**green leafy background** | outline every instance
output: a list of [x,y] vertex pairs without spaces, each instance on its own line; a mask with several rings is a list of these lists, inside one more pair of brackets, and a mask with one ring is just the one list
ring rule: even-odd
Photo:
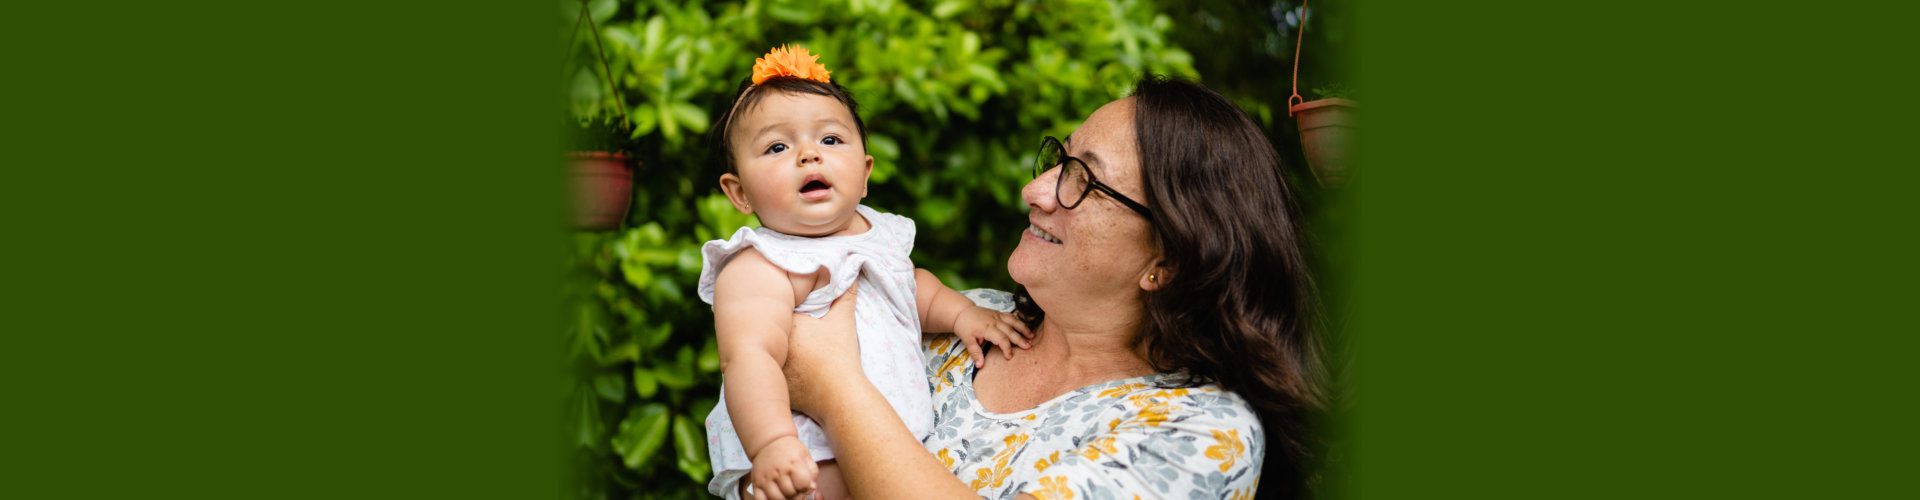
[[[919,229],[913,260],[955,288],[1013,288],[1003,266],[1026,220],[1018,188],[1028,181],[1040,136],[1064,137],[1098,106],[1125,95],[1135,78],[1148,73],[1192,77],[1232,98],[1268,130],[1306,207],[1320,274],[1340,274],[1346,263],[1327,245],[1340,239],[1344,216],[1324,209],[1344,194],[1319,184],[1302,160],[1294,123],[1286,116],[1298,15],[1298,2],[1013,1],[831,0],[718,2],[596,0],[560,3],[555,35],[569,41],[564,107],[579,149],[621,148],[636,160],[633,200],[625,225],[615,231],[575,233],[570,254],[565,339],[571,359],[565,437],[572,463],[569,496],[583,498],[704,498],[709,477],[702,420],[716,402],[720,379],[710,308],[693,294],[700,269],[699,245],[758,222],[735,211],[716,188],[722,165],[705,136],[756,58],[775,45],[790,43],[808,48],[858,100],[870,132],[869,153],[876,159],[867,205],[914,218]],[[1302,97],[1317,98],[1309,89],[1337,85],[1350,91],[1357,84],[1341,63],[1353,32],[1340,2],[1315,3],[1300,63]],[[1337,332],[1344,295],[1334,280],[1322,279]],[[579,23],[583,4],[598,32]],[[595,51],[605,49],[605,69]]]

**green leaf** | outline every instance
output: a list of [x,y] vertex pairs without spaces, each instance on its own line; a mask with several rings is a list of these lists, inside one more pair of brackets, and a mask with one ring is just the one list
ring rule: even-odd
[[650,369],[643,368],[636,365],[633,371],[634,381],[634,385],[637,394],[644,398],[652,398],[657,392],[659,388],[658,378],[653,373]]
[[656,326],[645,329],[644,334],[644,347],[650,350],[659,346],[664,343],[671,337],[672,329],[672,324],[663,323]]
[[707,374],[719,373],[720,365],[717,350],[717,339],[714,337],[709,337],[699,353],[698,360],[698,367],[700,372]]
[[669,141],[676,141],[679,137],[679,122],[673,115],[672,106],[666,106],[658,109],[657,114],[658,125],[663,136]]
[[594,387],[599,396],[616,404],[624,403],[626,396],[626,379],[617,373],[603,373],[594,378]]
[[709,481],[710,468],[703,430],[703,426],[697,427],[692,423],[698,420],[685,416],[675,416],[672,427],[676,453],[676,466],[692,480],[703,483]]
[[676,259],[676,266],[679,271],[684,274],[694,274],[699,272],[702,266],[702,262],[703,258],[700,246],[689,245],[682,247]]
[[966,6],[966,2],[958,0],[948,0],[937,5],[931,12],[932,16],[939,19],[946,19],[951,17]]
[[698,133],[703,133],[708,129],[709,123],[708,115],[705,110],[686,102],[676,102],[671,105],[671,112],[691,131]]
[[676,354],[675,359],[669,363],[665,363],[654,368],[654,373],[662,384],[669,388],[678,390],[692,387],[696,382],[694,378],[695,364],[695,354],[692,347],[683,345]]
[[665,404],[651,403],[631,411],[619,425],[617,434],[612,441],[614,449],[622,458],[623,462],[629,469],[640,470],[656,453],[667,437],[670,420],[669,409]]
[[967,65],[967,70],[978,82],[982,82],[999,92],[1005,92],[1006,88],[1006,84],[1002,81],[998,73],[991,68],[977,63]]
[[613,17],[618,11],[619,6],[617,0],[593,0],[589,5],[589,10],[592,21],[598,25],[604,25],[605,22]]
[[775,0],[765,6],[768,15],[778,20],[795,25],[803,26],[813,24],[818,20],[819,12],[811,6],[811,2],[802,2]]
[[582,449],[595,449],[600,443],[605,430],[604,425],[599,416],[599,400],[592,395],[583,391],[577,394],[576,403],[573,408],[575,413],[575,446]]
[[630,119],[634,122],[634,130],[631,137],[635,139],[652,132],[657,127],[659,114],[655,106],[649,103],[638,105],[629,115]]
[[594,74],[583,67],[576,71],[569,93],[572,113],[575,118],[581,119],[596,118],[600,110],[600,102],[603,96],[599,79]]

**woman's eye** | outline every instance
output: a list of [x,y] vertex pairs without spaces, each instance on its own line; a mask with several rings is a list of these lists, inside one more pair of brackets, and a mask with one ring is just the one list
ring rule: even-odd
[[835,136],[828,136],[822,140],[822,143],[828,145],[835,145],[842,144],[844,141],[839,138]]
[[770,146],[764,153],[771,154],[777,154],[785,151],[788,147],[784,144],[777,143]]

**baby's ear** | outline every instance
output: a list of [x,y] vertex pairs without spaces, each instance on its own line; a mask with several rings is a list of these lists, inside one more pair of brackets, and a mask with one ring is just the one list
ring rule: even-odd
[[863,178],[863,191],[860,198],[864,199],[867,195],[867,190],[870,182],[873,169],[874,159],[870,154],[865,157],[866,169],[865,175]]
[[737,211],[743,214],[753,214],[753,209],[746,196],[744,185],[738,177],[732,173],[722,174],[719,180],[720,187]]

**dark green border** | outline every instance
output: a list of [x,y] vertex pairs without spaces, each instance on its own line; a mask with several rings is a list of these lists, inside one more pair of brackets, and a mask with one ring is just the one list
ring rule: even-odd
[[558,320],[564,237],[557,81],[560,44],[551,2],[108,3],[6,7],[10,136],[5,149],[9,305],[4,337],[8,424],[6,497],[381,498],[553,498],[560,492]]
[[[6,6],[10,94],[3,178],[9,296],[0,362],[8,388],[8,498],[75,496],[545,498],[559,493],[557,309],[562,238],[553,63],[559,52],[549,3],[140,4]],[[1880,345],[1912,328],[1883,316],[1902,309],[1912,220],[1906,179],[1880,179],[1878,169],[1911,163],[1892,153],[1912,101],[1896,79],[1901,15],[1793,5],[1704,6],[1455,2],[1365,2],[1357,60],[1366,90],[1362,173],[1355,178],[1352,302],[1357,418],[1344,425],[1357,446],[1334,476],[1345,498],[1853,497],[1900,473],[1897,402],[1909,391],[1904,348]]]

